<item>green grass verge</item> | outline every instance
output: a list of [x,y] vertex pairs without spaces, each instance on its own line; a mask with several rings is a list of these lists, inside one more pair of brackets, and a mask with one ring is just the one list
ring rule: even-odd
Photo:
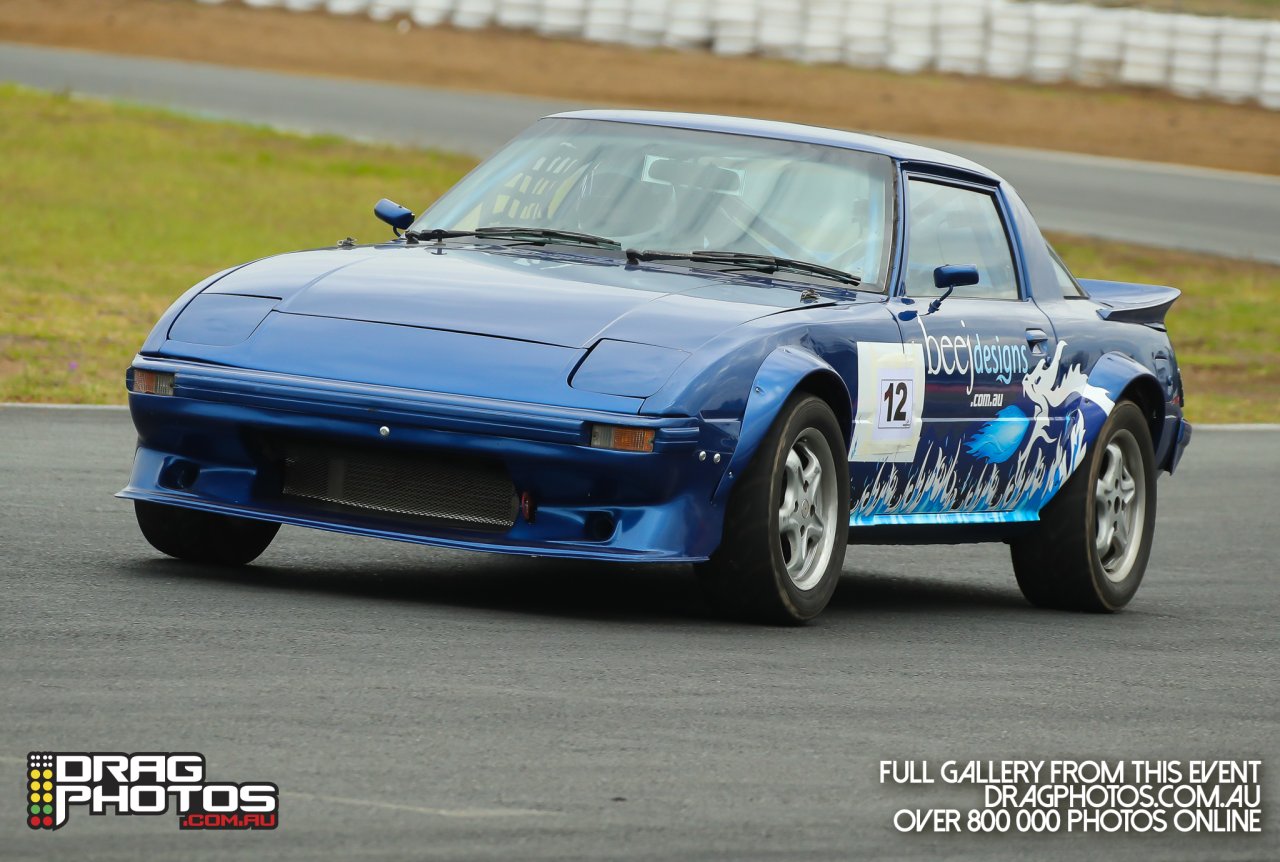
[[432,201],[474,163],[464,157],[357,144],[331,137],[303,137],[235,124],[198,121],[162,112],[0,87],[0,212],[5,212],[0,254],[0,401],[123,402],[123,372],[159,314],[190,285],[232,264],[288,250],[330,245],[349,235],[366,240],[390,237],[390,229],[373,219],[371,206],[380,196],[397,194],[415,202]]
[[[154,110],[106,104],[0,86],[0,210],[6,213],[0,253],[0,401],[122,403],[124,369],[159,314],[190,285],[227,265],[287,250],[328,245],[345,236],[379,239],[389,230],[372,219],[370,204],[385,194],[422,206],[452,184],[473,163],[466,157],[353,143],[331,137],[304,137],[228,123],[200,121]],[[1272,352],[1279,339],[1280,268],[1055,236],[1060,252],[1080,275],[1173,284],[1187,291],[1169,320],[1188,381],[1189,413],[1199,421],[1280,421],[1280,375]]]

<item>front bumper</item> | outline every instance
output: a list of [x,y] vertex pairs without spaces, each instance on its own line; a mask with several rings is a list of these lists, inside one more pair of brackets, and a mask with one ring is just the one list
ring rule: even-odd
[[[129,394],[130,408],[139,437],[130,484],[116,496],[346,533],[449,547],[531,555],[614,560],[679,562],[705,560],[720,542],[723,513],[711,500],[730,459],[733,442],[718,428],[694,418],[625,415],[428,392],[138,357],[133,367],[176,374],[173,396]],[[262,440],[283,438],[411,455],[415,452],[485,458],[503,464],[518,495],[528,494],[536,509],[531,521],[519,513],[510,529],[485,532],[391,517],[375,511],[337,512],[280,494],[278,469]],[[655,430],[653,453],[618,452],[589,447],[592,423],[638,426]]]

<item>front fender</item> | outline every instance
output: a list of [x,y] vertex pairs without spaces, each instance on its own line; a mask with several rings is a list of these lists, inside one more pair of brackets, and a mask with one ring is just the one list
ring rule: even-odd
[[850,407],[843,415],[837,410],[847,442],[850,431],[849,424],[852,402],[846,385],[834,369],[815,354],[793,346],[784,346],[776,349],[766,357],[754,378],[746,404],[738,441],[727,469],[713,495],[716,506],[725,502],[736,480],[746,470],[785,402],[807,379],[816,378],[821,381],[821,391],[831,393],[831,397],[842,397]]

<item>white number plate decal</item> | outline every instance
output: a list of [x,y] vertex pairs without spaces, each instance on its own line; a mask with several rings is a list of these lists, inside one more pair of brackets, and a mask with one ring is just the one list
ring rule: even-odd
[[905,462],[913,460],[920,435],[924,396],[925,363],[922,345],[873,342],[858,342],[858,389],[853,439],[849,455],[850,461],[882,461]]

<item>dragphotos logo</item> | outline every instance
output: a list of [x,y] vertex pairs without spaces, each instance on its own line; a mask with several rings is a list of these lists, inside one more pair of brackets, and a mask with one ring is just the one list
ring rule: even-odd
[[26,775],[27,821],[31,829],[56,830],[67,824],[72,808],[81,807],[91,815],[108,814],[153,816],[176,812],[180,829],[274,829],[278,825],[279,791],[276,784],[264,782],[235,783],[207,781],[204,755],[193,752],[122,753],[34,752],[28,754]]

